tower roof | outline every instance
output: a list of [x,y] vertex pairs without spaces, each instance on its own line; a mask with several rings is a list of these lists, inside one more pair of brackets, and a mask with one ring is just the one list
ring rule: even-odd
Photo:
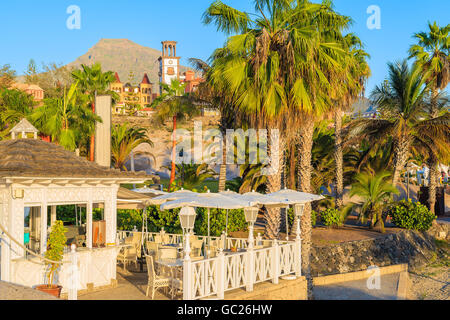
[[118,73],[116,71],[115,76],[115,78],[117,83],[121,83]]
[[148,77],[147,73],[145,73],[142,81],[141,84],[151,84],[151,83]]

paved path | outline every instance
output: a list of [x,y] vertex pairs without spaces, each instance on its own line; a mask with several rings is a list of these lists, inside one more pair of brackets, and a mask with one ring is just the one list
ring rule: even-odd
[[314,298],[317,300],[397,300],[397,293],[399,274],[393,274],[381,276],[380,283],[380,290],[375,289],[371,290],[367,288],[367,279],[333,284],[322,286],[316,286],[314,289]]
[[[151,290],[150,293],[150,297],[146,297],[145,295],[147,287],[147,273],[135,273],[128,275],[118,268],[117,278],[118,280],[118,286],[115,288],[85,294],[78,297],[78,300],[151,300]],[[163,289],[159,289],[155,294],[155,300],[170,300],[168,295],[167,297],[162,293]]]

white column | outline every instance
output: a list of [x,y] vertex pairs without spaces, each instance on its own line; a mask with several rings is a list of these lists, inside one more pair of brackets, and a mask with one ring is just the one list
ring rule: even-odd
[[70,270],[69,285],[68,300],[77,300],[77,296],[79,277],[78,263],[78,259],[76,251],[76,245],[74,244],[73,243],[71,247],[70,260],[71,261]]
[[92,209],[93,211],[93,205],[92,201],[90,201],[87,203],[86,210],[86,215],[87,219],[86,228],[86,237],[87,237],[86,241],[86,245],[88,249],[92,249],[93,225],[92,227],[93,219],[93,214]]
[[51,226],[53,226],[57,219],[57,206],[53,205],[52,207],[51,205]]
[[[18,241],[23,245],[24,243],[24,203],[23,199],[12,199],[11,197],[9,215],[10,215],[9,220],[8,232]],[[16,244],[14,242],[10,242],[11,254],[11,259],[15,259],[19,258],[24,257],[25,251]]]
[[299,277],[301,276],[301,234],[300,221],[301,217],[299,217],[295,220],[297,220],[296,233],[294,258],[295,262],[294,267],[295,265],[296,276]]
[[217,277],[217,295],[218,299],[224,299],[225,285],[226,280],[225,277],[225,267],[226,269],[225,262],[225,256],[222,248],[220,248],[219,251],[218,258],[216,266],[217,267],[216,271]]
[[47,204],[45,201],[43,204],[42,202],[40,209],[41,235],[41,246],[40,251],[42,255],[46,250],[47,248],[47,221]]
[[184,251],[185,255],[183,263],[183,300],[192,300],[192,279],[191,275],[192,271],[192,262],[190,258],[190,254],[191,250],[190,248],[189,239],[190,235],[188,231],[185,234],[185,247]]
[[276,238],[273,243],[272,263],[273,269],[272,282],[273,284],[277,284],[279,283],[280,265],[280,249],[278,245],[278,241]]
[[[0,261],[1,265],[0,264],[1,270],[1,276],[0,280],[7,282],[11,282],[10,275],[10,261],[11,251],[10,247],[11,245],[11,241],[4,233],[1,239],[1,257]],[[10,213],[11,212],[9,207],[6,203],[4,204],[0,204],[1,208],[0,209],[0,222],[4,227],[9,229],[10,224],[8,220],[11,218]]]
[[105,201],[104,212],[104,218],[106,221],[106,244],[111,243],[115,243],[117,231],[117,192],[118,190],[115,186],[112,191],[112,195],[111,200]]

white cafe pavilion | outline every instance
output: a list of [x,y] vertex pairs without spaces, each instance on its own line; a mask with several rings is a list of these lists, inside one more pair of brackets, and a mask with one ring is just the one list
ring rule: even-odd
[[[144,174],[120,171],[103,167],[75,155],[59,146],[36,139],[35,129],[27,122],[20,125],[19,132],[12,131],[12,140],[0,141],[0,224],[10,237],[0,230],[1,239],[0,280],[32,287],[46,282],[45,277],[46,265],[39,257],[27,254],[23,247],[26,246],[38,255],[46,252],[49,226],[56,220],[56,207],[63,205],[75,205],[86,208],[85,229],[85,246],[77,249],[79,271],[79,290],[111,284],[116,278],[116,260],[120,247],[116,245],[117,223],[117,196],[120,184],[138,184],[153,178]],[[104,234],[103,245],[96,248],[93,242],[93,211],[94,207],[103,208]],[[58,281],[63,287],[63,292],[67,291],[70,264],[63,264]],[[24,237],[26,224],[29,230],[29,241]]]

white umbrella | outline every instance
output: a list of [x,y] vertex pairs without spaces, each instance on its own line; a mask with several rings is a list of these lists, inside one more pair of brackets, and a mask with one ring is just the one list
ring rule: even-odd
[[320,195],[316,195],[308,193],[300,192],[293,190],[288,189],[284,189],[274,193],[269,194],[268,197],[274,197],[277,199],[282,199],[286,202],[285,203],[293,205],[298,204],[303,204],[311,202],[320,200],[325,199],[324,197]]
[[172,200],[167,196],[161,196],[152,200],[159,200],[165,198],[164,200],[168,202],[162,204],[160,209],[165,210],[178,208],[185,207],[200,207],[207,208],[230,209],[240,209],[257,206],[257,204],[253,202],[247,201],[216,193],[200,193],[184,194],[177,197],[177,199]]
[[165,210],[178,208],[185,207],[200,207],[208,209],[208,248],[210,244],[210,208],[225,209],[241,209],[255,206],[256,204],[227,196],[220,194],[207,192],[209,193],[196,194],[198,193],[191,194],[173,201],[167,202],[161,205],[161,210]]
[[175,200],[191,196],[193,196],[197,195],[197,193],[187,190],[182,189],[180,190],[172,193],[168,193],[164,195],[159,196],[150,200],[149,203],[155,205],[160,205],[165,203],[166,202]]
[[146,186],[142,188],[134,189],[132,190],[133,192],[157,196],[165,195],[169,193],[164,191],[149,188]]
[[[306,193],[288,189],[285,189],[268,195],[269,198],[282,199],[284,203],[294,205],[299,204],[303,204],[323,199],[325,198],[322,196]],[[288,216],[286,211],[286,233],[287,239],[289,239],[288,224]]]

